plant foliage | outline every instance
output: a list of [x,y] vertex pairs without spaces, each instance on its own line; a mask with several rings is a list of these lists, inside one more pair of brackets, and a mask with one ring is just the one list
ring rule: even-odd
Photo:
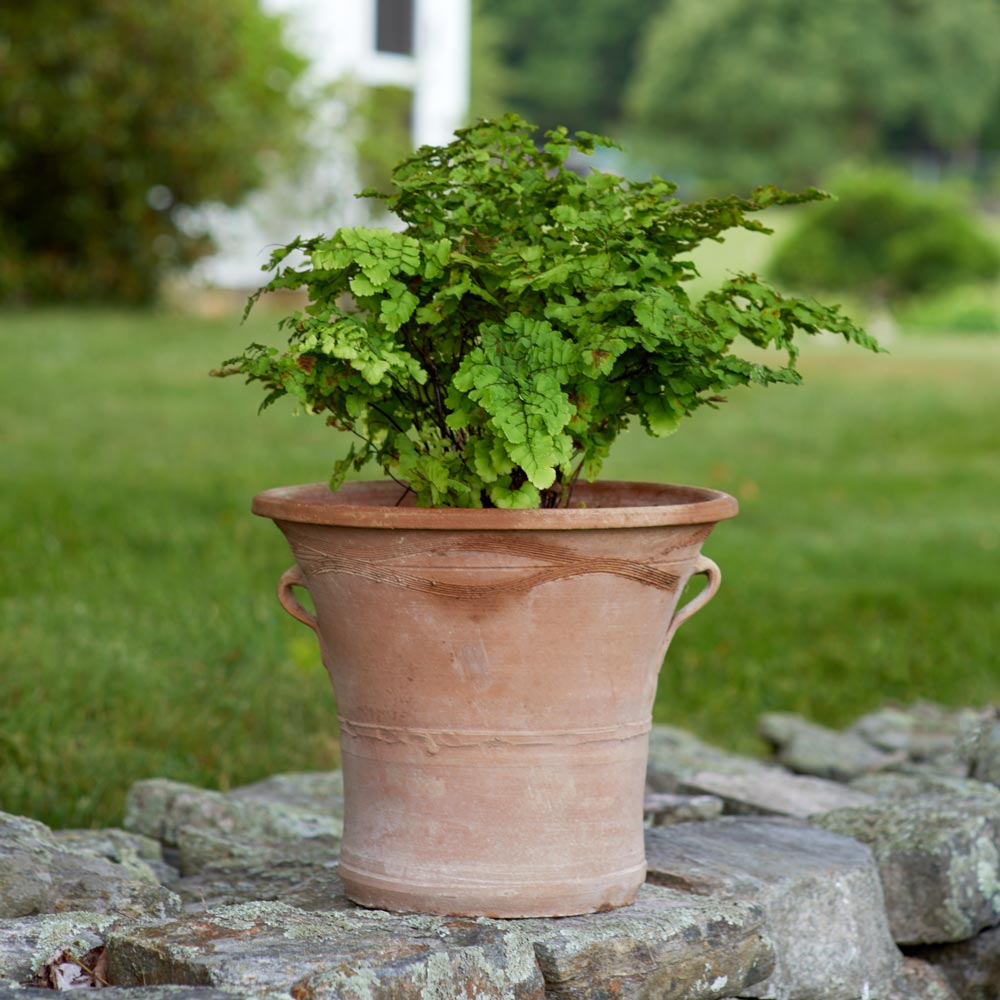
[[[616,437],[634,417],[654,436],[671,434],[683,417],[737,385],[799,382],[793,334],[830,330],[874,350],[876,343],[835,308],[783,296],[753,275],[738,274],[694,303],[683,286],[696,273],[688,255],[700,243],[736,226],[767,232],[750,214],[771,205],[823,198],[817,190],[794,195],[771,188],[757,189],[749,199],[736,197],[685,205],[672,196],[676,186],[659,178],[639,183],[596,171],[583,175],[565,166],[571,154],[587,154],[610,141],[587,133],[548,132],[543,147],[535,148],[532,128],[515,115],[462,130],[446,147],[424,147],[395,168],[393,194],[364,193],[382,199],[403,225],[403,230],[350,228],[310,239],[297,239],[273,255],[274,277],[260,292],[306,286],[310,304],[281,322],[291,335],[286,350],[254,344],[221,371],[264,384],[266,405],[287,394],[359,440],[334,470],[331,486],[371,459],[409,486],[420,505],[521,508],[565,504],[577,475],[595,476]],[[785,353],[774,366],[733,353],[738,340]],[[288,262],[297,251],[305,262]]]

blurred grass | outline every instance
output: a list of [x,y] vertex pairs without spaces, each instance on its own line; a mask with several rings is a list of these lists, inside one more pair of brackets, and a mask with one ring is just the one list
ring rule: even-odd
[[[310,634],[279,610],[274,585],[292,559],[275,527],[248,514],[249,498],[262,487],[323,479],[342,443],[317,419],[291,417],[287,409],[255,417],[259,396],[236,381],[210,382],[205,373],[250,340],[275,337],[265,316],[240,329],[237,322],[167,315],[47,310],[0,314],[0,357],[6,377],[1,404],[6,486],[0,517],[0,809],[32,815],[59,826],[115,823],[130,782],[156,774],[222,788],[280,770],[326,768],[337,763],[334,704]],[[721,564],[725,581],[719,597],[678,633],[662,677],[655,715],[729,746],[752,748],[754,716],[765,709],[793,709],[835,724],[888,699],[934,698],[955,705],[1000,699],[996,653],[1000,615],[1000,454],[1000,339],[922,337],[893,344],[893,355],[874,357],[821,342],[805,356],[806,387],[746,391],[665,442],[631,433],[606,468],[606,477],[693,482],[729,490],[742,501],[740,518],[719,526],[705,550]]]

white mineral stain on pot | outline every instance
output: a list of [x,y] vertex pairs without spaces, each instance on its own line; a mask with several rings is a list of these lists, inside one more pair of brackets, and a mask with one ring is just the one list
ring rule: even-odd
[[489,654],[482,639],[462,643],[459,649],[457,657],[453,660],[453,667],[455,671],[463,680],[472,681],[482,681],[487,679],[490,673],[489,664]]

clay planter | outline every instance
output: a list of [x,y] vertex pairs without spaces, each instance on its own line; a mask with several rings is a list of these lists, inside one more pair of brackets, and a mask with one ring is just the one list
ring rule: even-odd
[[[605,482],[576,488],[573,509],[517,511],[419,508],[398,503],[401,490],[393,483],[353,483],[332,494],[324,484],[271,489],[254,497],[253,512],[274,519],[291,545],[297,564],[282,576],[278,593],[285,610],[316,630],[337,702],[345,786],[345,823],[340,870],[349,898],[366,906],[401,911],[509,917],[566,915],[624,906],[633,900],[645,876],[642,812],[648,732],[659,667],[676,628],[712,598],[720,583],[719,569],[699,551],[716,521],[734,516],[738,505],[729,495],[694,487]],[[675,610],[682,587],[695,573],[707,576],[706,587],[680,610]],[[308,587],[316,607],[315,619],[294,597],[293,586]]]

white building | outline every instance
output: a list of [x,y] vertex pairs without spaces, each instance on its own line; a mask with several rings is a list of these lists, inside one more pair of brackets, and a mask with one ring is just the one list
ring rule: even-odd
[[[470,0],[260,0],[264,9],[286,17],[289,44],[311,60],[305,86],[318,88],[341,81],[352,81],[362,86],[399,85],[413,91],[411,130],[414,147],[449,142],[454,129],[465,124],[469,98]],[[286,243],[299,234],[310,235],[364,222],[367,208],[352,197],[359,187],[353,165],[353,144],[346,106],[338,104],[326,107],[314,130],[319,163],[306,180],[292,185],[277,183],[251,197],[238,211],[217,205],[197,210],[195,224],[207,221],[220,252],[198,264],[197,277],[208,284],[232,288],[254,288],[262,282],[261,268],[274,246]]]

